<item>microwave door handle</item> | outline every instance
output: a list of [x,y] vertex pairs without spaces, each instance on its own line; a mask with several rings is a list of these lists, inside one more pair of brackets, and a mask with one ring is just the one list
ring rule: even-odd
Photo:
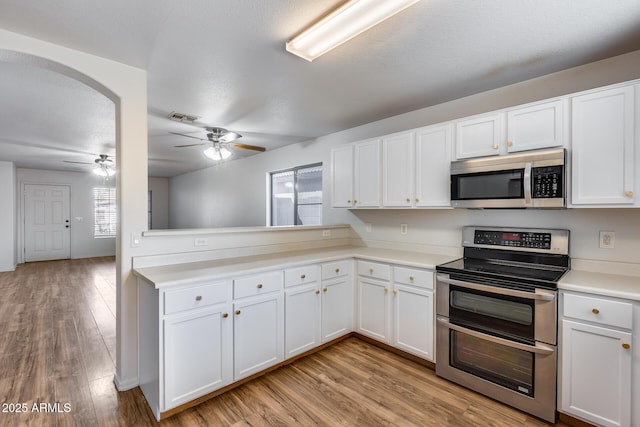
[[532,204],[532,197],[531,180],[532,164],[529,162],[525,163],[523,182],[523,186],[525,202],[525,206],[530,207]]
[[491,293],[528,299],[550,301],[556,298],[555,297],[554,293],[539,293],[539,289],[534,293],[527,292],[504,288],[495,287],[447,278],[439,275],[437,278],[438,281],[448,284]]
[[552,354],[554,353],[554,349],[548,346],[541,344],[537,344],[534,346],[509,340],[462,327],[451,323],[448,319],[438,316],[436,319],[437,323],[449,329],[463,333],[484,340],[525,351],[546,355]]

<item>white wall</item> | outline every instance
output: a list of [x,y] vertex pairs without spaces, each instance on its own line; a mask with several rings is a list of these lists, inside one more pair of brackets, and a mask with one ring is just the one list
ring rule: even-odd
[[17,259],[16,238],[17,234],[15,229],[16,219],[16,203],[17,199],[16,188],[16,170],[15,166],[12,162],[0,161],[0,200],[2,200],[3,206],[0,210],[0,246],[0,272],[15,270]]
[[[70,187],[70,213],[71,227],[70,232],[71,258],[84,258],[100,256],[114,256],[116,251],[115,238],[93,238],[94,218],[93,187],[112,186],[116,185],[113,179],[103,184],[103,179],[90,172],[67,172],[17,168],[19,194],[23,194],[24,184],[35,184],[66,185]],[[24,210],[24,200],[20,197],[18,216],[18,236],[19,262],[24,262],[23,258],[24,232],[23,226]]]
[[169,179],[161,177],[149,177],[148,185],[149,190],[152,194],[152,220],[151,229],[157,230],[169,228]]
[[[271,171],[318,162],[323,162],[324,224],[348,223],[367,244],[381,246],[399,244],[419,250],[449,251],[460,246],[460,228],[465,225],[501,225],[567,228],[572,231],[571,256],[578,258],[623,261],[640,263],[640,215],[637,210],[612,209],[547,211],[502,211],[442,210],[343,210],[330,208],[329,165],[330,148],[360,140],[534,101],[640,78],[640,51],[568,70],[386,119],[298,144],[172,178],[170,182],[170,228],[179,228],[265,225],[266,199],[266,174]],[[616,231],[616,247],[612,249],[598,249],[598,230]],[[399,223],[409,223],[409,234],[401,235],[399,231]],[[372,233],[365,232],[365,223],[372,223]]]

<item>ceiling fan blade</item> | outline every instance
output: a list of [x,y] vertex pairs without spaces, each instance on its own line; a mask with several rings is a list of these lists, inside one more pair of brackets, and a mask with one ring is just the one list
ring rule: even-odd
[[187,137],[197,139],[202,141],[206,141],[206,139],[190,135],[173,132],[168,132],[171,134]]
[[198,143],[194,144],[178,145],[177,145],[173,147],[180,148],[189,147],[198,146],[209,145],[206,143]]
[[239,148],[257,151],[263,152],[266,151],[266,148],[258,146],[251,145],[238,143],[234,143],[233,146],[237,148]]
[[234,141],[242,137],[243,136],[235,132],[230,131],[225,133],[218,138],[219,142],[226,143]]
[[71,161],[63,160],[63,162],[67,163],[80,164],[93,165],[93,163],[87,162]]

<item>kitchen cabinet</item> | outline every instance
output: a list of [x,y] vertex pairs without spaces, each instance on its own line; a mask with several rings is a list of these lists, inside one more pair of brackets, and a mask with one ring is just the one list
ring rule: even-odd
[[321,298],[317,271],[320,266],[314,265],[285,269],[285,358],[292,357],[311,349],[321,344]]
[[571,207],[594,207],[611,206],[615,207],[636,206],[640,203],[636,187],[638,173],[636,159],[637,143],[640,133],[635,127],[639,126],[640,122],[636,116],[636,101],[638,86],[625,85],[571,97],[572,111],[572,180]]
[[424,127],[415,131],[415,207],[450,207],[450,170],[453,124],[445,124]]
[[631,418],[632,388],[631,380],[632,370],[632,330],[633,304],[629,301],[562,291],[561,296],[562,314],[560,349],[561,358],[560,367],[560,395],[559,410],[575,417],[603,426],[632,426]]
[[403,133],[382,137],[383,155],[382,153],[383,165],[382,173],[383,179],[383,186],[382,190],[384,207],[410,207],[414,204],[415,158],[414,151],[415,147],[414,140],[415,136],[414,132],[403,132]]
[[353,186],[354,182],[354,147],[352,145],[331,149],[331,187],[332,207],[337,208],[351,208],[354,204]]
[[282,290],[282,271],[276,271],[234,280],[234,334],[234,381],[263,370],[283,360],[284,356],[284,298]]
[[407,352],[428,360],[434,361],[434,309],[433,272],[427,270],[394,266],[393,271],[393,335],[392,345]]
[[391,268],[389,265],[366,261],[358,261],[358,314],[357,331],[362,334],[370,337],[384,343],[390,344],[390,308]]
[[322,308],[321,322],[322,324],[321,329],[322,343],[330,341],[353,331],[354,307],[354,291],[352,271],[353,260],[342,260],[334,262],[326,263],[321,266]]
[[561,99],[556,99],[493,112],[456,121],[456,159],[498,155],[529,150],[564,146],[566,138],[565,101]]
[[332,207],[339,208],[376,208],[380,206],[381,196],[381,164],[380,143],[379,139],[372,139],[344,147],[335,148],[331,150],[331,173]]

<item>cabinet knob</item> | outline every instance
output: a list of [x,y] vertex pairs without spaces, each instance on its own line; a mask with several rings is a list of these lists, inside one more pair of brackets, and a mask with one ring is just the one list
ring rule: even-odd
[[599,309],[595,308],[593,308],[592,311],[592,313],[596,315],[600,313]]
[[632,197],[633,195],[633,191],[626,191],[625,194],[628,197]]
[[351,204],[352,201],[351,200],[347,200],[347,203],[350,204]]
[[394,289],[393,291],[393,295],[397,295],[398,293],[398,291]]
[[509,147],[513,146],[513,142],[512,141],[508,141],[507,144]]
[[241,313],[241,311],[240,310],[236,310],[235,313],[236,315],[240,315]]
[[631,346],[629,343],[623,343],[622,345],[623,349],[628,350],[632,347]]
[[223,313],[222,316],[224,318],[228,318],[229,314],[227,313]]
[[257,288],[260,289],[262,289],[263,285],[264,284],[259,283],[261,284],[257,284]]
[[495,150],[497,150],[499,147],[499,145],[497,144],[493,144],[492,148]]
[[323,287],[323,291],[325,294],[328,290],[329,289],[325,287],[324,289]]
[[409,279],[412,283],[414,281],[414,277],[413,276],[409,276]]
[[316,290],[315,293],[317,295],[321,294],[320,293],[320,290]]
[[411,199],[410,198],[406,198],[406,202],[409,203],[411,202]]
[[300,277],[301,279],[305,279],[306,277],[305,273],[304,275],[303,273]]
[[415,202],[418,203],[420,202],[420,199],[419,198],[415,198]]
[[369,272],[371,275],[374,271],[374,269],[372,268],[371,269],[370,267]]
[[385,287],[384,290],[385,293],[388,293],[389,289]]
[[335,273],[339,273],[340,271],[339,267],[338,269],[337,267],[335,270]]
[[195,298],[196,301],[200,301],[202,300],[202,296],[201,295],[197,295]]
[[356,200],[354,200],[353,203],[356,204],[359,202]]

